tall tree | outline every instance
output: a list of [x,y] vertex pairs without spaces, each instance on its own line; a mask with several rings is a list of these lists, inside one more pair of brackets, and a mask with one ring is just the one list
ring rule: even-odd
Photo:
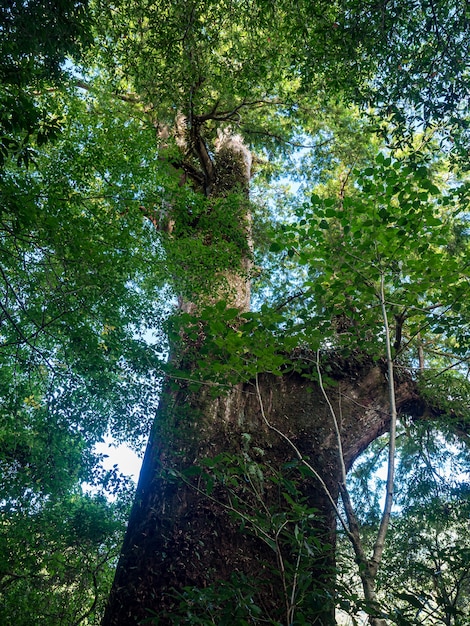
[[[171,358],[104,624],[127,624],[149,619],[162,624],[201,618],[218,583],[224,588],[221,611],[201,623],[224,623],[236,616],[240,623],[333,623],[333,600],[328,590],[334,570],[334,536],[339,492],[344,490],[344,474],[367,445],[393,425],[398,412],[417,418],[430,409],[418,390],[411,357],[393,381],[396,363],[415,344],[423,329],[457,325],[451,309],[466,279],[456,261],[444,251],[450,238],[447,213],[438,208],[454,202],[435,185],[431,170],[416,157],[403,164],[381,154],[352,186],[352,163],[347,165],[337,198],[311,199],[312,209],[299,215],[299,226],[284,228],[285,237],[272,247],[298,259],[304,271],[300,292],[258,313],[249,312],[249,284],[254,274],[251,227],[253,215],[247,196],[253,162],[248,147],[269,155],[330,132],[317,121],[331,98],[390,98],[386,106],[396,106],[387,49],[391,42],[395,53],[409,40],[425,52],[435,36],[446,59],[456,55],[444,33],[450,21],[423,4],[417,4],[416,20],[408,30],[403,21],[406,3],[378,8],[356,3],[342,5],[297,3],[294,10],[283,3],[183,2],[101,3],[104,59],[118,90],[130,84],[135,94],[121,93],[122,98],[140,102],[156,129],[162,166],[173,172],[178,185],[161,192],[165,211],[143,204],[142,211],[161,233],[181,308],[171,326]],[[363,552],[350,510],[345,523],[355,547],[374,624],[383,623],[373,590],[392,502],[393,475],[391,471],[384,523],[371,559]],[[424,54],[408,61],[414,72],[431,72],[436,60]],[[444,259],[449,276],[446,296],[435,291],[436,269],[441,273]],[[456,117],[456,102],[446,96],[454,88],[439,82],[447,92],[429,100],[437,105],[442,96]],[[407,109],[394,109],[393,115],[406,122]],[[419,121],[424,127],[434,119],[428,111]],[[333,389],[324,390],[325,371]],[[408,101],[420,105],[413,90]]]
[[[89,54],[90,68],[76,82],[82,95],[63,102],[48,91],[66,121],[60,142],[45,147],[41,133],[32,133],[38,167],[25,172],[25,159],[8,159],[1,187],[8,205],[2,224],[5,263],[3,311],[2,384],[15,387],[3,414],[24,418],[24,438],[47,417],[88,452],[106,430],[143,432],[158,394],[159,347],[143,342],[145,331],[158,327],[169,306],[157,308],[158,288],[169,289],[179,308],[165,323],[170,357],[134,505],[104,623],[294,623],[334,623],[335,531],[338,516],[353,546],[372,624],[384,623],[376,585],[393,495],[394,432],[398,415],[416,418],[451,414],[456,432],[466,433],[465,411],[452,402],[443,404],[437,378],[418,376],[439,352],[441,370],[466,360],[468,312],[463,299],[467,278],[465,226],[461,216],[469,190],[451,171],[437,148],[455,146],[455,163],[465,147],[465,50],[467,17],[457,2],[414,2],[411,22],[409,1],[370,5],[364,2],[165,1],[96,2],[97,45]],[[368,444],[391,428],[386,508],[370,555],[345,485],[345,474]],[[263,212],[249,195],[254,169],[266,180],[298,162],[306,188],[302,199],[282,207],[267,200]],[[20,447],[7,458],[12,476],[21,476]],[[366,124],[349,105],[373,105]],[[21,154],[20,144],[11,144],[8,155]],[[47,510],[48,493],[38,505]],[[268,214],[271,228],[260,227]]]

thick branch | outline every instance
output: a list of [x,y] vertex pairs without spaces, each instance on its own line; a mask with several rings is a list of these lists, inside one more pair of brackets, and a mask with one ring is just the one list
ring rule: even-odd
[[215,170],[213,162],[201,133],[200,124],[194,122],[191,126],[191,144],[204,173],[204,182],[205,192],[209,194],[215,178]]

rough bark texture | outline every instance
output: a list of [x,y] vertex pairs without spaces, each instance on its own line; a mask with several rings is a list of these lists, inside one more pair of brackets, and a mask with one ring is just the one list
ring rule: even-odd
[[[225,395],[214,398],[210,384],[193,391],[186,383],[166,382],[156,422],[147,449],[130,520],[103,626],[126,626],[142,623],[174,624],[191,623],[190,613],[206,620],[197,623],[231,624],[244,623],[269,623],[292,624],[296,615],[303,613],[305,623],[322,626],[334,624],[331,588],[334,574],[335,503],[341,478],[337,438],[331,412],[316,379],[316,355],[302,355],[298,370],[276,377],[267,373],[254,381],[233,386]],[[348,469],[370,442],[387,430],[390,418],[385,368],[365,358],[341,359],[333,354],[323,356],[329,375],[336,383],[327,391],[340,425],[345,465]],[[234,191],[247,198],[250,173],[250,155],[239,137],[221,133],[212,158],[199,131],[200,126],[195,119],[183,133],[185,159],[180,166],[205,196],[222,198]],[[216,290],[202,304],[208,305],[221,298],[240,311],[249,310],[249,277],[251,269],[250,215],[248,205],[240,214],[238,227],[244,241],[237,267],[221,270],[228,288],[223,294]],[[399,410],[419,410],[411,380],[397,381],[397,403]],[[305,466],[296,466],[299,453],[307,459],[317,477],[300,472]],[[181,301],[181,309],[197,317],[200,302]],[[296,503],[312,512],[305,520],[300,519]],[[191,352],[183,350],[179,357],[192,361]]]
[[[262,416],[260,399],[270,425],[283,432],[309,461],[322,478],[335,501],[338,495],[338,486],[341,479],[334,425],[324,397],[317,384],[300,374],[291,372],[278,377],[268,374],[259,377],[259,395],[253,383],[236,386],[225,396],[212,398],[208,387],[193,393],[183,386],[166,386],[156,424],[147,449],[134,505],[103,626],[128,626],[153,617],[158,624],[188,623],[178,613],[178,594],[186,587],[206,588],[229,580],[233,574],[257,581],[254,596],[265,617],[286,625],[285,591],[282,587],[276,551],[239,517],[229,514],[230,500],[224,485],[216,485],[210,495],[204,495],[200,477],[178,480],[179,473],[221,453],[241,453],[244,433],[250,433],[252,445],[264,451],[264,458],[272,468],[280,469],[296,456],[290,443],[268,426]],[[336,384],[328,389],[329,397],[339,417],[345,462],[348,468],[369,443],[386,431],[389,423],[387,384],[383,367],[366,360],[340,361],[332,353],[329,357],[330,374]],[[300,480],[302,494],[318,512],[314,524],[320,540],[334,544],[335,515],[331,502],[318,480],[310,476]],[[332,575],[333,555],[323,555],[318,563],[311,557],[311,587],[320,591],[307,596],[316,599],[317,606],[309,608],[313,623],[324,626],[333,623],[332,607],[320,590]],[[414,413],[421,410],[412,381],[405,379],[398,381],[396,390],[398,410]],[[284,501],[277,489],[268,486],[262,490],[265,507],[284,506]]]

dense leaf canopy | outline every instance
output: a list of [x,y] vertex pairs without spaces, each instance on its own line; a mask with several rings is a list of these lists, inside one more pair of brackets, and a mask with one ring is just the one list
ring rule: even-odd
[[[468,245],[468,6],[458,0],[337,1],[179,0],[55,1],[5,2],[0,13],[0,591],[5,619],[14,624],[72,624],[99,624],[129,503],[130,486],[117,469],[106,473],[94,446],[109,432],[139,450],[152,425],[163,375],[221,388],[264,372],[295,370],[301,351],[338,352],[345,358],[362,353],[379,362],[386,355],[381,302],[391,327],[395,367],[417,381],[438,425],[400,426],[399,499],[379,591],[392,579],[395,591],[386,608],[397,624],[463,624],[469,613],[468,491],[462,481],[448,481],[452,455],[462,476],[468,469],[468,375],[470,310],[466,296],[469,282]],[[253,154],[251,214],[254,250],[238,232],[241,190],[211,198],[208,187],[224,135],[235,135]],[[178,312],[176,302],[222,292],[218,285],[250,251],[253,310],[241,314],[220,297],[194,311]],[[374,448],[353,476],[351,490],[369,499],[372,468],[380,455]],[[197,347],[198,367],[190,372],[166,360],[182,339]],[[360,510],[365,536],[378,520],[374,506]],[[422,510],[433,509],[420,544],[416,545]],[[351,595],[340,600],[352,614],[365,606]],[[341,576],[349,577],[351,560],[344,561]]]

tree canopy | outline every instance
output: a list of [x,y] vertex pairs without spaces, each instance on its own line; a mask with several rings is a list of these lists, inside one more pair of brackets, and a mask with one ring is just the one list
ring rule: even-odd
[[[17,624],[99,624],[102,617],[132,497],[132,486],[116,467],[107,473],[94,446],[108,434],[140,451],[153,426],[162,385],[186,385],[191,393],[210,388],[213,398],[265,374],[300,373],[323,390],[325,403],[338,391],[338,366],[352,383],[366,364],[375,364],[392,380],[390,396],[408,395],[397,421],[395,498],[373,598],[364,597],[360,550],[374,550],[374,534],[381,525],[378,468],[383,461],[384,439],[356,443],[350,460],[341,458],[349,482],[337,487],[346,497],[338,507],[338,549],[335,587],[327,590],[343,620],[374,623],[463,625],[469,617],[468,474],[469,333],[468,148],[468,6],[457,0],[342,1],[180,0],[55,1],[7,2],[0,12],[0,514],[0,593],[5,620]],[[206,486],[224,484],[239,504],[230,512],[246,531],[259,534],[276,554],[278,538],[296,554],[320,549],[309,525],[314,514],[296,481],[319,472],[284,432],[292,458],[290,465],[265,471],[270,462],[247,432],[237,459],[231,450],[173,476],[188,483],[198,477]],[[240,624],[275,623],[253,599],[251,582],[239,578],[205,590],[185,589],[173,618],[187,624],[234,623],[228,599],[237,593]],[[290,508],[289,516],[260,518],[239,503],[261,493],[264,480],[280,487]],[[307,578],[278,558],[284,581],[294,579],[286,621],[309,624]],[[251,309],[240,307],[232,293],[251,284]],[[279,524],[273,547],[267,519]],[[242,181],[247,166],[250,190]]]

